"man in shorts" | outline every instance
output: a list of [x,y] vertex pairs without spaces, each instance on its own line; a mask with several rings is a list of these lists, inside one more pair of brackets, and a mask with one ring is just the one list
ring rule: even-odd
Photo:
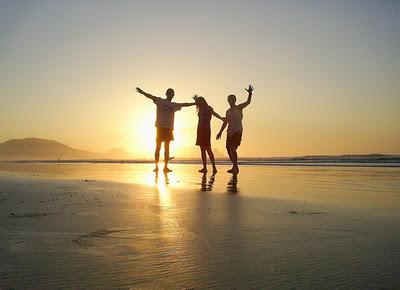
[[243,127],[242,123],[243,117],[243,109],[247,107],[251,102],[252,97],[252,93],[254,89],[252,85],[245,89],[248,93],[247,101],[241,104],[236,105],[236,95],[229,95],[227,98],[230,108],[226,112],[226,121],[222,125],[221,129],[217,135],[217,140],[221,138],[222,133],[228,124],[226,144],[226,148],[230,159],[232,161],[233,165],[232,169],[228,170],[228,174],[229,173],[237,174],[239,171],[238,164],[237,149],[241,143]]
[[166,94],[166,99],[157,97],[145,92],[137,86],[136,91],[139,93],[152,100],[156,104],[157,108],[157,114],[156,121],[155,125],[157,129],[156,145],[155,156],[155,162],[156,166],[154,170],[156,172],[158,171],[159,155],[160,155],[161,143],[164,142],[164,172],[169,172],[173,171],[168,168],[169,154],[169,149],[170,141],[174,140],[173,132],[174,126],[174,113],[184,107],[192,106],[196,103],[178,103],[172,102],[174,95],[174,90],[171,88],[167,89]]

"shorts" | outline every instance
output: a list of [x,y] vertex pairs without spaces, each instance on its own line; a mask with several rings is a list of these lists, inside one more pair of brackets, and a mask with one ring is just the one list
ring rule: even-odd
[[161,128],[157,127],[157,132],[156,141],[159,142],[171,141],[174,140],[173,131],[173,129],[167,128]]
[[200,146],[209,147],[211,146],[211,130],[210,128],[206,128],[198,127],[197,130],[197,134],[196,145]]
[[242,135],[242,131],[238,131],[234,133],[231,136],[227,135],[226,144],[226,148],[234,147],[235,148],[239,147],[241,143]]

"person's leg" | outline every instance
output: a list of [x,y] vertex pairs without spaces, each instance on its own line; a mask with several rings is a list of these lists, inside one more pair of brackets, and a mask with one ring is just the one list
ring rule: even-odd
[[226,172],[231,173],[237,173],[239,172],[237,160],[237,147],[233,146],[231,146],[227,148],[228,151],[233,165],[232,169],[231,169]]
[[233,173],[237,173],[236,174],[239,172],[238,165],[238,164],[237,147],[232,147],[231,151],[232,156],[233,168]]
[[[230,161],[233,163],[233,160],[230,146],[227,145],[226,148]],[[231,172],[233,168],[232,168],[226,172],[230,173],[231,173]]]
[[232,161],[232,157],[230,149],[230,147],[226,147],[227,152],[230,160]]
[[236,133],[235,134],[235,141],[232,147],[233,171],[234,174],[238,174],[239,173],[238,162],[238,157],[237,150],[241,143],[242,137],[242,132],[240,131]]
[[217,173],[217,169],[215,163],[215,158],[212,150],[210,146],[206,148],[208,154],[213,167],[213,174]]
[[232,162],[233,162],[232,158],[231,149],[231,144],[232,140],[230,136],[228,135],[227,134],[226,145],[226,149],[229,157],[231,161]]
[[166,172],[170,172],[173,171],[168,168],[169,154],[169,149],[170,141],[165,141],[164,144],[164,164],[165,162],[164,171]]
[[200,146],[201,151],[201,155],[203,167],[199,172],[203,173],[207,172],[206,155],[206,147],[202,146]]
[[161,145],[161,141],[158,141],[157,139],[156,143],[155,156],[155,163],[156,167],[155,167],[154,171],[158,171],[159,156],[160,154]]

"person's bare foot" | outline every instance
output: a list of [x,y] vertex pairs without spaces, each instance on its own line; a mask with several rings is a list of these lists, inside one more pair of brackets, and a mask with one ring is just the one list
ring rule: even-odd
[[197,171],[201,173],[206,173],[207,171],[207,169],[205,168],[203,168],[199,170]]
[[227,171],[228,173],[237,174],[239,173],[239,168],[237,166],[233,166],[235,167],[231,167],[233,168]]
[[154,172],[158,172],[159,168],[158,169],[157,165],[153,171]]
[[212,175],[216,175],[217,171],[218,173],[216,166],[215,168],[214,166]]
[[167,167],[164,167],[163,171],[166,173],[168,172],[172,172],[172,170]]

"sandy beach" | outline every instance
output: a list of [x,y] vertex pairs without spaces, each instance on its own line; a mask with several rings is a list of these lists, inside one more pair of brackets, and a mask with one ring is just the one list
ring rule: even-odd
[[276,166],[243,166],[237,178],[225,173],[227,166],[220,166],[218,174],[214,177],[197,173],[198,165],[172,164],[174,171],[166,176],[153,173],[151,164],[80,164],[0,163],[0,289],[199,289],[239,289],[296,288],[311,289],[364,288],[396,289],[400,284],[398,273],[400,261],[400,168]]

